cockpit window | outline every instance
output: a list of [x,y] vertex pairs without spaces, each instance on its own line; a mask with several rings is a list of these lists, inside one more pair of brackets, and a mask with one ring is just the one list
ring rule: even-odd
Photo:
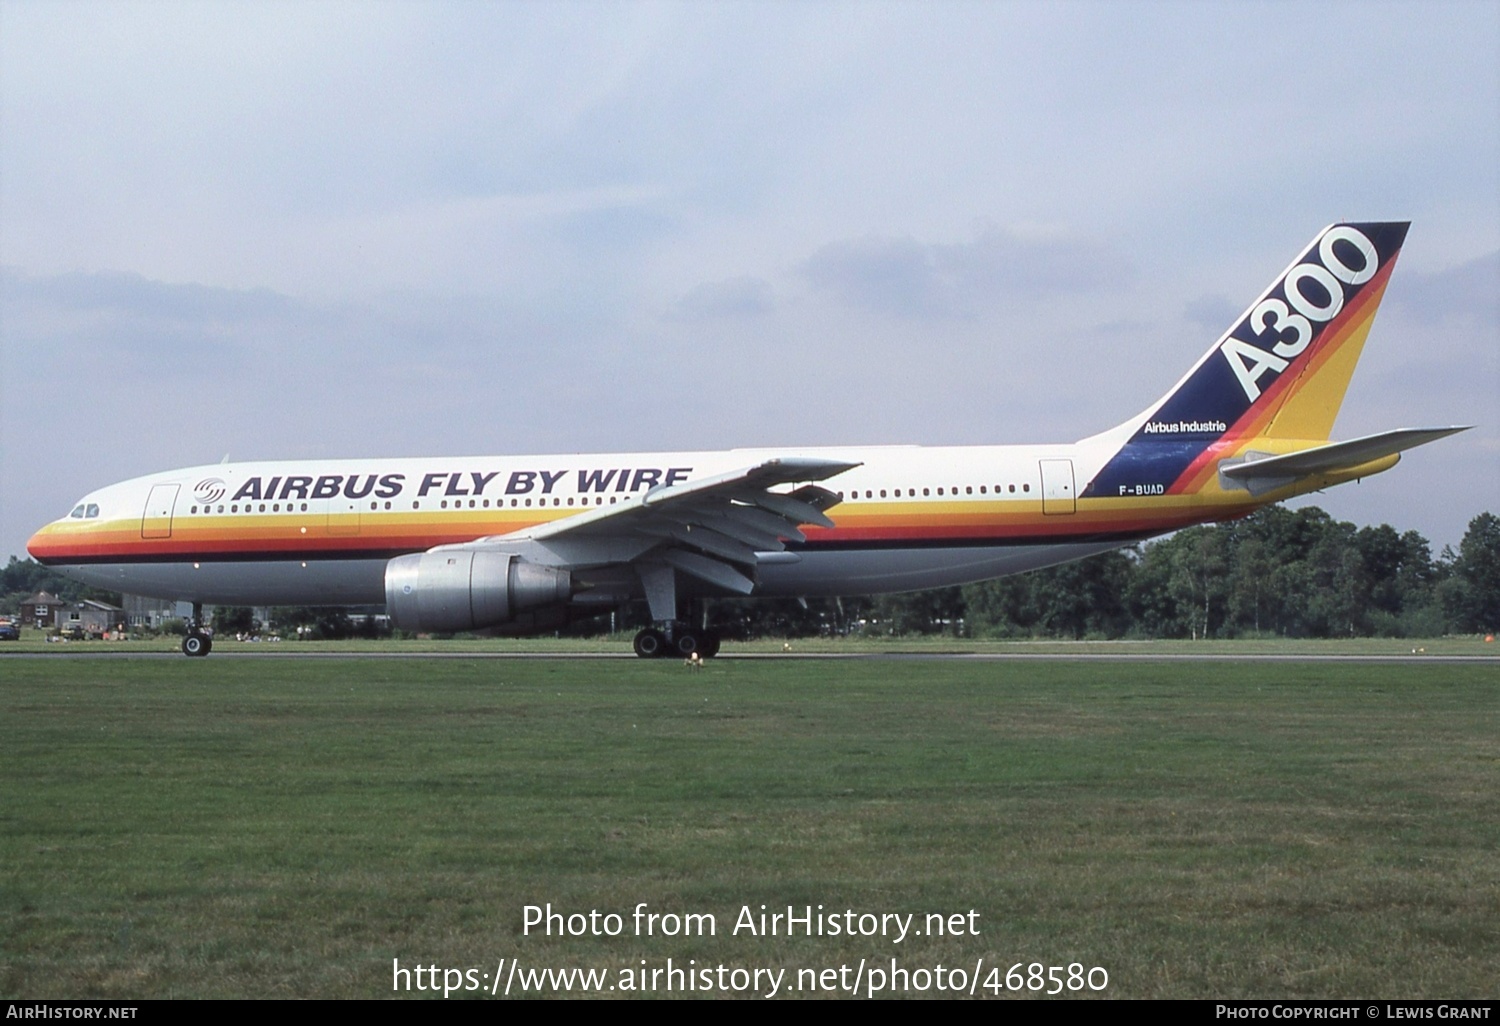
[[97,518],[99,515],[99,506],[96,504],[88,504],[86,509],[85,516],[87,518]]
[[80,504],[73,509],[69,515],[70,518],[74,519],[97,518],[100,514],[99,505],[91,503],[89,504]]
[[71,518],[80,519],[84,518],[86,506],[81,503],[71,511],[70,516]]

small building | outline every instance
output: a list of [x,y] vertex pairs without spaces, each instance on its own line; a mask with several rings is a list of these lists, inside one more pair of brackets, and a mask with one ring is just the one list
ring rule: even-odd
[[127,594],[123,594],[122,602],[126,615],[126,621],[129,626],[156,629],[160,628],[165,621],[172,619],[186,619],[191,616],[192,608],[191,603]]
[[105,633],[122,629],[126,622],[126,613],[123,608],[95,600],[84,600],[74,603],[63,603],[55,607],[53,626],[66,632],[79,632],[90,637],[102,637]]
[[42,591],[25,598],[20,604],[20,623],[24,626],[47,630],[53,627],[55,613],[62,603],[57,595]]

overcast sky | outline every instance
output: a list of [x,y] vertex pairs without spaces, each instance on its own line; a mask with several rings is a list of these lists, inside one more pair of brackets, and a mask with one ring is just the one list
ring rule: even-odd
[[488,454],[787,445],[1072,441],[1130,417],[1166,390],[1322,226],[1338,220],[1413,220],[1411,233],[1335,430],[1338,438],[1403,426],[1477,424],[1476,430],[1413,452],[1392,472],[1312,498],[1339,518],[1422,531],[1437,547],[1458,542],[1470,517],[1500,508],[1500,5],[1493,3],[370,3],[0,3],[0,558],[89,490],[120,479],[221,459]]

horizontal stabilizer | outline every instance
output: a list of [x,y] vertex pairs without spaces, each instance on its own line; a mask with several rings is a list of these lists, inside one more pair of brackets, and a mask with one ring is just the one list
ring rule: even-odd
[[1331,473],[1352,468],[1467,430],[1468,426],[1398,429],[1344,442],[1333,443],[1289,454],[1260,456],[1251,451],[1243,462],[1219,464],[1219,472],[1222,477],[1247,485],[1253,482],[1288,481],[1314,474]]

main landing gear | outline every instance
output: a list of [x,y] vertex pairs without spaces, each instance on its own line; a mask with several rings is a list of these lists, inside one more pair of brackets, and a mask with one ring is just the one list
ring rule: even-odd
[[702,623],[704,619],[690,615],[687,620],[682,619],[678,601],[675,570],[668,564],[647,562],[636,567],[650,611],[654,626],[640,631],[634,638],[633,647],[637,656],[644,658],[675,656],[688,658],[696,654],[701,659],[711,658],[719,652],[720,640],[717,634],[705,628],[693,627],[693,620]]
[[720,637],[713,631],[694,628],[683,622],[670,622],[660,628],[654,627],[641,630],[634,638],[633,647],[637,656],[644,658],[679,656],[686,658],[696,653],[701,658],[713,658],[720,650]]
[[187,624],[188,633],[181,643],[181,650],[187,657],[205,657],[212,651],[212,636],[205,631],[202,625],[202,604],[194,602],[192,615]]

